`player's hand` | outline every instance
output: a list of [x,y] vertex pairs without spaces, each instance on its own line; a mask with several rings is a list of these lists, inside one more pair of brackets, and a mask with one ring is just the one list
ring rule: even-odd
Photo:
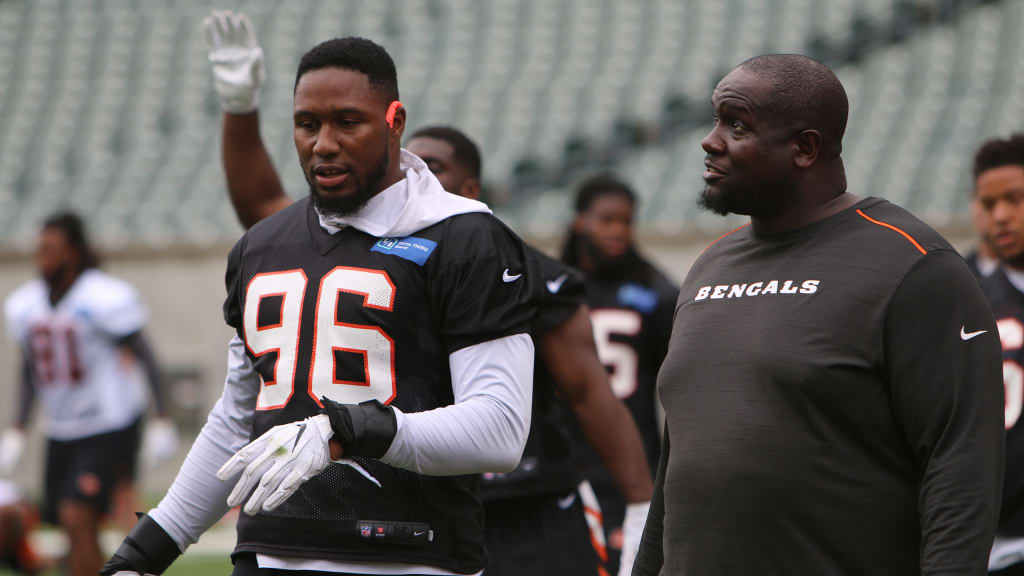
[[263,52],[256,39],[252,24],[244,14],[227,11],[214,11],[211,16],[204,18],[202,26],[209,51],[209,60],[211,64],[214,78],[214,87],[224,112],[235,114],[244,114],[252,112],[258,108],[260,88],[266,77],[266,72]]
[[623,527],[623,545],[620,558],[618,576],[630,576],[636,556],[638,552],[650,505],[649,502],[627,504]]
[[12,427],[5,430],[0,438],[0,474],[7,475],[12,471],[20,460],[22,454],[24,449],[25,439],[25,435],[23,431],[17,428]]
[[257,487],[243,509],[249,515],[255,515],[261,508],[268,511],[273,510],[296,491],[301,484],[324,469],[331,462],[328,441],[333,434],[327,415],[318,415],[299,422],[276,426],[240,450],[218,470],[217,477],[224,482],[242,471],[241,476],[227,500],[229,507],[238,506],[258,483]]
[[156,466],[172,458],[177,451],[178,444],[177,431],[172,421],[166,418],[157,418],[147,422],[143,442],[143,454],[145,462],[148,466]]

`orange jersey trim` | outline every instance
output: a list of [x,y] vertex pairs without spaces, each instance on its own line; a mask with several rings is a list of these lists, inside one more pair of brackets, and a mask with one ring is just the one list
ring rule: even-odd
[[870,222],[897,232],[904,237],[922,254],[927,254],[927,251],[911,236],[900,228],[884,222],[876,220],[866,215],[862,210],[859,209],[855,211],[862,217]]
[[702,254],[712,247],[714,245],[724,238],[744,228],[748,227],[752,223],[748,222],[720,236],[704,248]]

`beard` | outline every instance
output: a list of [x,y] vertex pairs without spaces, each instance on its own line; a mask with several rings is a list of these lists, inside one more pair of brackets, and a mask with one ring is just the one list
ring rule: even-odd
[[40,272],[40,275],[47,286],[52,287],[58,284],[61,280],[67,276],[70,268],[70,264],[62,264],[48,273],[49,274]]
[[998,250],[995,252],[1000,259],[1011,267],[1019,269],[1024,269],[1024,251],[1019,252],[1016,254],[1006,254]]
[[384,178],[389,165],[389,158],[386,150],[380,159],[368,174],[365,183],[357,187],[355,193],[349,196],[339,197],[326,196],[319,192],[309,174],[304,170],[314,206],[321,215],[331,218],[343,218],[357,213],[378,191],[380,184]]
[[757,190],[751,189],[738,189],[727,187],[720,187],[710,194],[707,185],[700,193],[697,200],[698,207],[705,211],[709,211],[721,216],[732,214],[746,215],[756,218],[770,218],[781,212],[794,201],[796,194],[795,189],[786,185],[778,186],[766,185]]
[[735,200],[728,189],[718,191],[717,194],[709,194],[707,186],[698,195],[697,203],[698,207],[703,210],[712,212],[720,216],[725,216],[736,211],[737,209]]

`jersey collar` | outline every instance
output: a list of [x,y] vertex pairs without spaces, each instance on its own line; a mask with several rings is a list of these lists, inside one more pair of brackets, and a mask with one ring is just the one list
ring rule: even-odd
[[320,227],[332,235],[345,227],[352,227],[375,237],[404,237],[458,214],[473,213],[492,213],[486,204],[446,192],[437,179],[429,170],[423,160],[405,149],[400,149],[400,165],[405,174],[404,178],[372,197],[362,209],[354,215],[343,217],[332,217],[317,212]]

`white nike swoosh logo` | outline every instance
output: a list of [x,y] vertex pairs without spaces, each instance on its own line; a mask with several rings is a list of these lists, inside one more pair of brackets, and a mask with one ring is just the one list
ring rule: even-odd
[[975,332],[967,333],[965,331],[965,326],[962,326],[960,333],[960,336],[962,340],[966,341],[971,339],[988,331],[987,330],[983,330]]
[[512,282],[518,279],[522,276],[522,273],[514,275],[509,275],[509,269],[506,268],[503,272],[502,276],[502,280],[506,283]]
[[563,273],[562,275],[553,280],[546,281],[546,284],[548,291],[553,294],[557,293],[568,278],[568,273]]
[[570,508],[576,500],[577,494],[574,492],[568,495],[564,498],[558,499],[557,502],[558,507],[563,510],[566,510]]

